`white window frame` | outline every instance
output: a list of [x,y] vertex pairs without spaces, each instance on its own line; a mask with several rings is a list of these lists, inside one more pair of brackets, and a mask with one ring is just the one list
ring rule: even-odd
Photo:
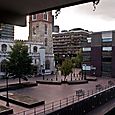
[[[48,22],[48,12],[44,12],[43,15],[43,20],[47,20]],[[45,15],[47,15],[47,17],[45,19]]]
[[[32,21],[38,20],[37,19],[37,14],[36,14],[32,15]],[[36,18],[33,17],[35,16]]]
[[85,47],[81,50],[83,50],[83,52],[91,51],[91,47]]

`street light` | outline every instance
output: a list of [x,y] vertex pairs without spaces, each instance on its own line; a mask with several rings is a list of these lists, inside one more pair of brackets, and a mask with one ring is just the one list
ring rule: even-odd
[[6,106],[9,106],[9,102],[8,91],[8,82],[9,74],[6,73],[6,97],[7,101],[6,102]]
[[85,74],[84,78],[86,81],[86,63],[85,66]]
[[86,66],[88,65],[84,64],[82,65],[82,69],[84,73],[84,75],[82,74],[83,75],[85,80],[86,80]]

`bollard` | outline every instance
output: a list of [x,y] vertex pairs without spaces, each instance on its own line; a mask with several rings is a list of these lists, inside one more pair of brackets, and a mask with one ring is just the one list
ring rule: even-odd
[[26,112],[24,110],[23,115],[26,115]]
[[93,94],[93,89],[92,91],[92,96]]
[[73,104],[74,102],[74,95],[73,97]]
[[66,98],[66,105],[68,105],[68,98]]
[[87,96],[89,96],[89,90],[88,91],[87,95],[88,94]]
[[45,113],[45,103],[44,105],[44,115]]
[[36,115],[36,108],[34,108],[34,115]]
[[54,102],[52,102],[52,110],[54,110]]
[[60,101],[60,109],[61,107],[61,99]]

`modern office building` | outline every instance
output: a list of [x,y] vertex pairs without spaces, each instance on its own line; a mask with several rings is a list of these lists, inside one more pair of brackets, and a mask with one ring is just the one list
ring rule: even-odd
[[95,73],[96,76],[102,76],[115,77],[115,31],[104,31],[100,32],[95,32],[91,34],[90,38],[87,38],[91,40],[91,41],[89,44],[88,42],[84,45],[83,50],[83,64],[85,64],[87,70],[90,71],[91,74]]
[[7,39],[14,40],[14,26],[9,24],[0,24],[0,39],[5,39],[6,40]]
[[56,55],[60,57],[60,58],[64,58],[70,56],[72,57],[76,55],[79,50],[81,49],[84,42],[87,42],[87,37],[88,37],[90,32],[86,30],[79,28],[75,28],[68,31],[66,30],[64,30],[60,33],[53,33],[53,43],[54,55]]
[[52,31],[53,22],[52,22],[53,20],[52,11],[48,11],[50,12],[46,12],[33,15],[29,17],[29,38],[28,40],[30,41],[43,43],[43,47],[45,48],[45,60],[41,65],[41,69],[44,68],[46,72],[53,72],[54,70],[54,62],[53,47]]

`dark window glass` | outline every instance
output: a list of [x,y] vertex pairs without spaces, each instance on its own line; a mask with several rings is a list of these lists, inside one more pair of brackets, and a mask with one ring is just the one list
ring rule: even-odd
[[1,48],[2,46],[1,50],[4,52],[8,51],[7,50],[7,45],[6,44],[2,44]]
[[35,45],[33,48],[33,52],[36,53],[37,51],[37,47]]

